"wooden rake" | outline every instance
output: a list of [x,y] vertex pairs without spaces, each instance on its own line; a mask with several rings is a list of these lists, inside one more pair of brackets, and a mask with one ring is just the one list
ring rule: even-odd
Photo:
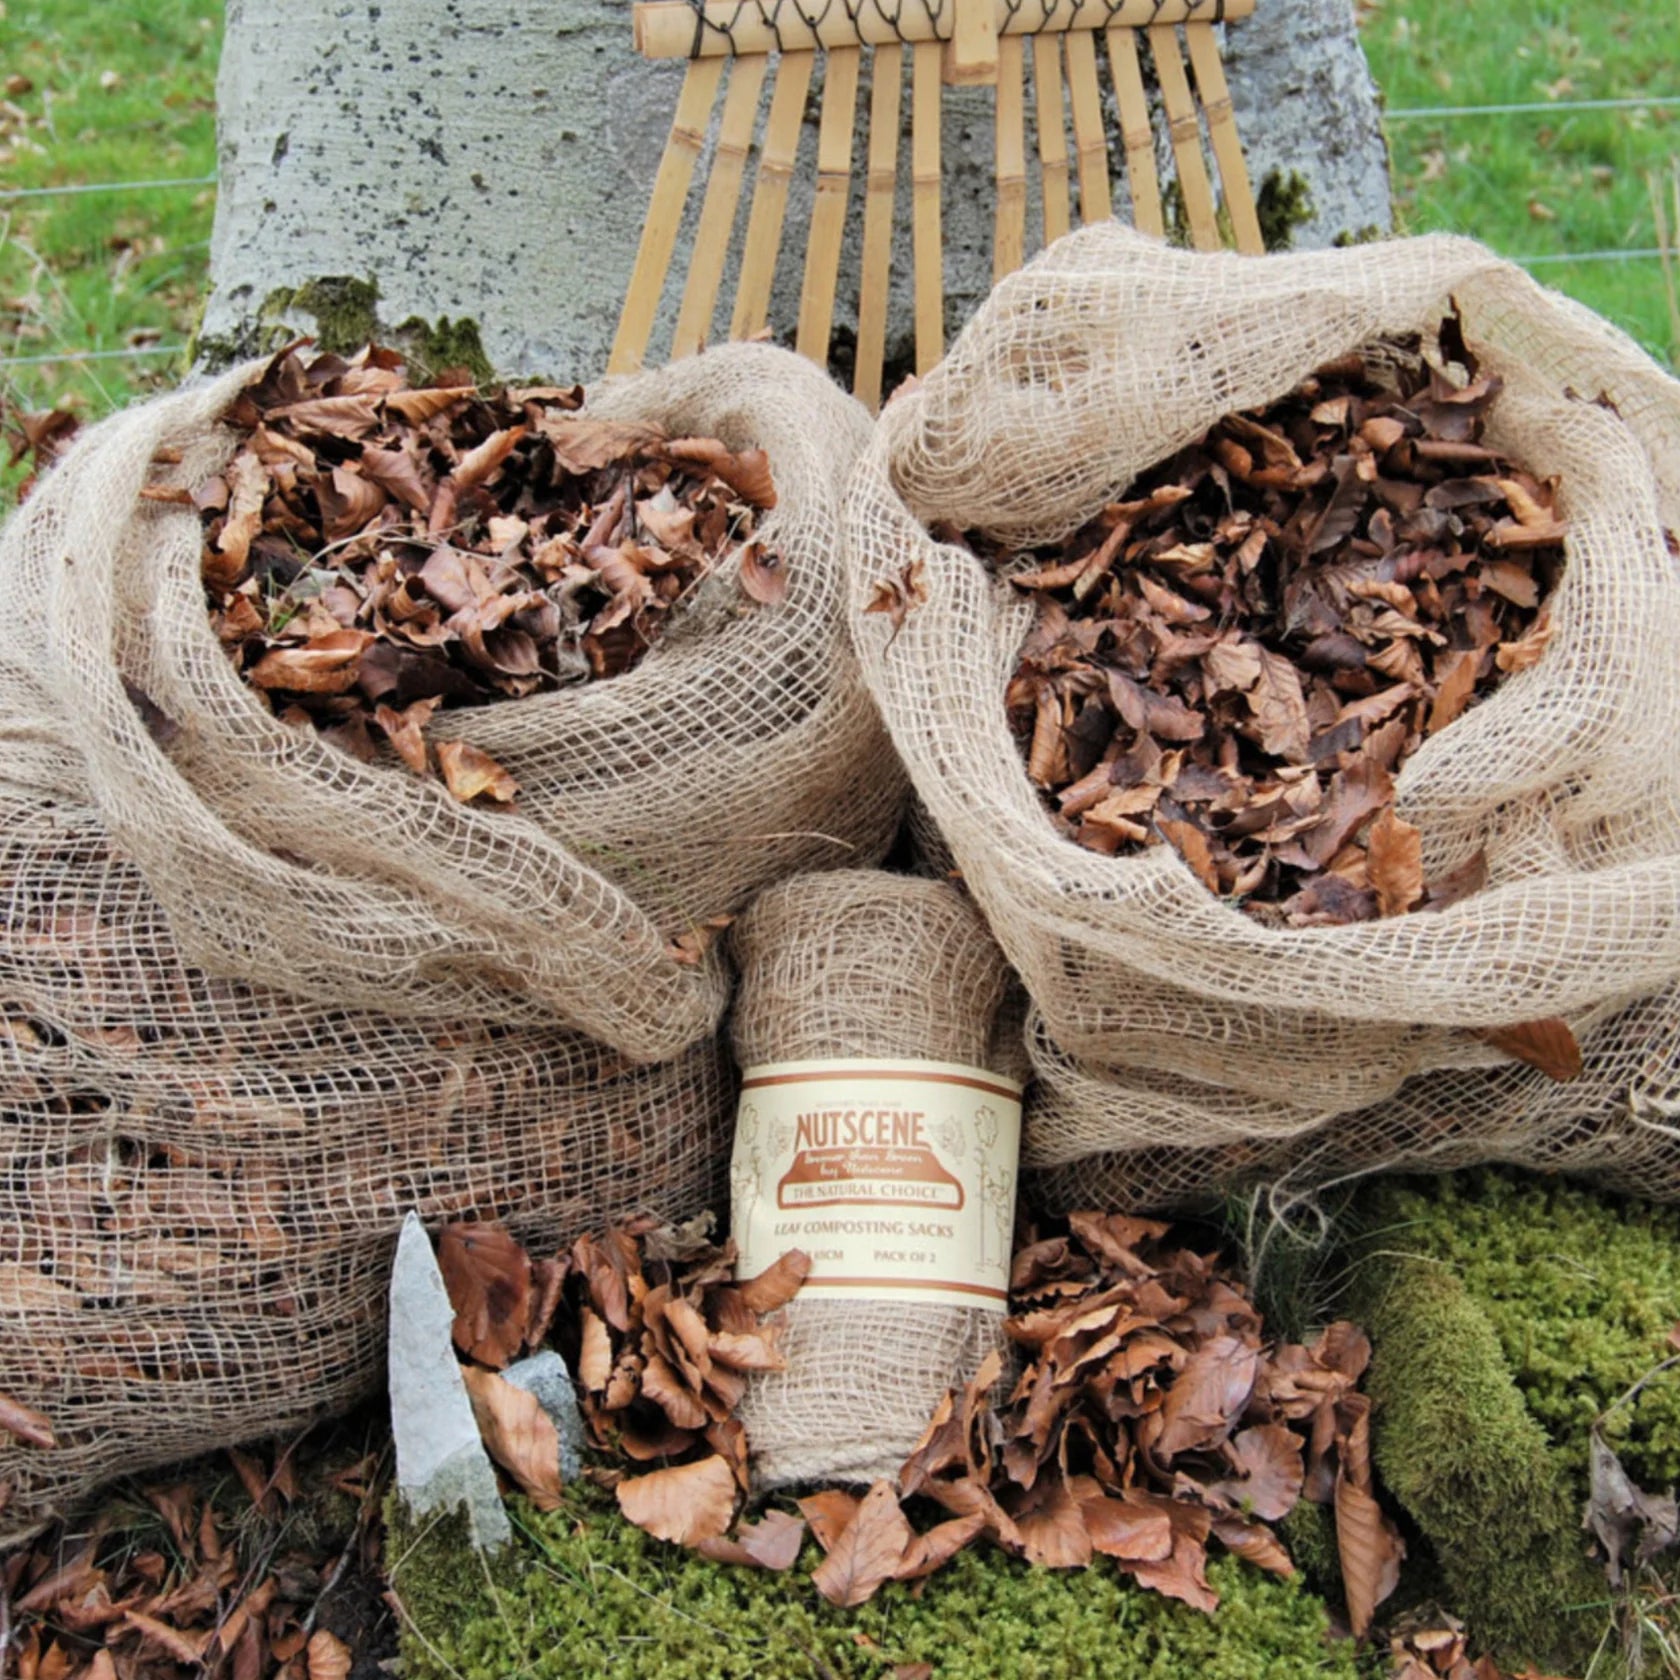
[[815,55],[827,53],[818,131],[815,193],[806,241],[795,349],[826,367],[853,171],[857,107],[865,51],[872,53],[854,392],[872,410],[881,398],[905,52],[910,59],[912,246],[916,367],[923,373],[943,355],[941,86],[991,84],[996,90],[994,281],[1026,260],[1027,161],[1025,75],[1028,42],[1045,244],[1069,231],[1074,178],[1082,223],[1112,216],[1108,148],[1099,81],[1097,35],[1103,37],[1114,89],[1134,221],[1141,230],[1164,235],[1166,222],[1140,47],[1147,44],[1170,140],[1188,237],[1198,249],[1218,249],[1224,241],[1203,144],[1203,122],[1218,171],[1231,240],[1240,252],[1262,250],[1257,216],[1214,29],[1217,23],[1251,14],[1255,0],[915,0],[640,0],[633,12],[636,47],[645,57],[689,60],[672,128],[659,168],[607,371],[623,373],[642,366],[726,66],[729,79],[669,354],[674,358],[702,349],[712,331],[766,81],[772,85],[729,325],[731,339],[764,334]]

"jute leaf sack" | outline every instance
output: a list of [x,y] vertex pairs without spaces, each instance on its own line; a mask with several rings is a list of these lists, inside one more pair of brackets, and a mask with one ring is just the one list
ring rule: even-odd
[[[1580,1165],[1639,1146],[1673,1160],[1670,1138],[1634,1113],[1626,1056],[1598,1053],[1620,1009],[1680,978],[1680,665],[1680,577],[1665,533],[1680,525],[1680,388],[1622,335],[1471,242],[1443,237],[1264,259],[1176,252],[1118,226],[1078,232],[998,288],[938,370],[884,413],[847,498],[854,634],[872,691],[917,792],[1036,1006],[1031,1045],[1040,1089],[1028,1116],[1024,1155],[1068,1190],[1081,1159],[1141,1149],[1198,1151],[1138,1195],[1157,1202],[1207,1188],[1226,1163],[1306,1135],[1329,1146],[1323,1170],[1420,1158],[1443,1123],[1456,1127],[1455,1155]],[[1415,753],[1397,778],[1396,814],[1420,828],[1428,878],[1485,852],[1486,886],[1448,909],[1338,927],[1266,927],[1205,890],[1172,847],[1105,858],[1060,837],[1041,805],[1006,722],[1003,695],[1033,609],[970,553],[927,535],[943,519],[1022,547],[1068,535],[1147,468],[1198,437],[1224,415],[1278,399],[1316,367],[1385,335],[1432,330],[1456,303],[1470,348],[1504,383],[1487,442],[1537,473],[1558,475],[1569,532],[1547,654]],[[1584,1085],[1561,1087],[1512,1064],[1476,1031],[1557,1015],[1571,1020],[1589,1053]],[[1522,1093],[1517,1116],[1461,1110],[1490,1081]],[[1440,1092],[1442,1105],[1382,1107],[1401,1087]],[[883,588],[910,601],[900,627],[880,609]],[[1621,1118],[1578,1126],[1582,1104]],[[1596,1069],[1615,1089],[1589,1095]]]
[[379,1381],[389,1251],[403,1214],[503,1216],[525,1240],[556,1240],[644,1208],[681,1218],[717,1201],[726,1165],[734,1080],[714,1028],[727,993],[721,965],[683,967],[666,942],[787,872],[877,855],[895,828],[902,787],[844,642],[836,485],[867,429],[862,411],[794,356],[746,346],[607,388],[593,411],[767,448],[781,500],[762,532],[786,557],[787,599],[774,609],[747,602],[726,564],[639,668],[610,682],[438,719],[512,768],[524,790],[515,812],[468,809],[394,762],[366,764],[276,720],[234,674],[207,621],[195,513],[137,499],[160,450],[180,455],[169,482],[198,484],[232,446],[215,420],[250,369],[102,423],[45,480],[0,537],[0,1100],[7,1171],[0,1192],[0,1391],[46,1415],[58,1445],[0,1447],[0,1528],[21,1532],[112,1474],[299,1425],[364,1395]]
[[[1009,1074],[1018,1062],[1019,1024],[1007,1008],[1009,973],[977,910],[951,885],[869,871],[837,871],[790,881],[764,893],[731,931],[742,978],[731,1030],[740,1067],[843,1058],[959,1063]],[[946,1389],[970,1380],[989,1351],[1003,1348],[1002,1312],[932,1300],[825,1300],[810,1285],[785,1309],[784,1370],[755,1377],[742,1404],[757,1486],[770,1488],[817,1480],[867,1481],[896,1474]],[[972,1155],[982,1140],[959,1141]],[[836,1212],[871,1214],[847,1204]]]
[[[895,829],[902,787],[846,643],[837,521],[839,488],[869,426],[865,412],[801,359],[766,346],[733,346],[607,387],[587,412],[765,448],[780,499],[759,534],[785,558],[787,597],[773,608],[748,601],[726,561],[636,669],[610,681],[440,715],[431,733],[478,745],[510,770],[523,790],[514,813],[463,806],[395,761],[367,764],[279,720],[236,675],[209,625],[200,578],[200,524],[193,510],[138,499],[160,448],[182,455],[162,481],[191,488],[226,461],[234,439],[215,419],[253,369],[137,408],[92,430],[10,524],[0,545],[0,738],[7,778],[24,790],[90,804],[157,894],[185,954],[208,971],[323,1001],[432,1018],[570,1025],[641,1060],[671,1056],[715,1028],[727,991],[719,965],[687,969],[666,953],[673,935],[744,906],[761,886],[806,869],[873,861]],[[167,747],[156,740],[130,694],[140,693],[176,727]]]

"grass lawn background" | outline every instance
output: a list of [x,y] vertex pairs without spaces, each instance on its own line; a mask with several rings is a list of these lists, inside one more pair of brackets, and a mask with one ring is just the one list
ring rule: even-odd
[[[215,170],[214,89],[223,18],[220,0],[0,0],[0,189],[207,176]],[[1390,126],[1401,228],[1471,232],[1512,257],[1655,247],[1652,180],[1671,188],[1680,142],[1680,107],[1396,120]],[[193,331],[205,280],[215,187],[205,185],[0,201],[0,359],[183,345]],[[1390,109],[1680,95],[1680,40],[1672,0],[1626,0],[1616,8],[1429,0],[1360,0],[1366,48]],[[68,403],[91,419],[180,374],[177,356],[0,365],[0,404],[23,411]],[[1536,266],[1536,275],[1606,314],[1659,356],[1673,361],[1680,347],[1659,261],[1650,259]]]

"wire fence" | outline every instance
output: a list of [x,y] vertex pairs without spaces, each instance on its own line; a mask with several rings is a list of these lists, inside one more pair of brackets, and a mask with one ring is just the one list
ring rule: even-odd
[[[1557,116],[1571,113],[1680,107],[1680,94],[1467,105],[1384,108],[1382,115],[1385,123],[1536,115]],[[0,190],[0,204],[91,194],[123,195],[149,191],[216,186],[219,176],[212,174],[144,180],[68,184]],[[88,361],[115,361],[184,355],[189,347],[184,343],[64,350],[49,353],[0,357],[0,369]],[[1510,256],[1509,260],[1527,268],[1662,260],[1672,254],[1660,246],[1603,249],[1584,252],[1552,252]]]

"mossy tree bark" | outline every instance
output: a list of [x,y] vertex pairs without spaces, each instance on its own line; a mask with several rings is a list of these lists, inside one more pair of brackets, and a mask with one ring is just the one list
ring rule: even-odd
[[[408,342],[448,366],[479,356],[499,370],[590,380],[602,372],[683,71],[679,62],[649,63],[634,54],[625,0],[288,0],[228,0],[220,84],[220,189],[199,361],[215,366],[301,330],[337,342],[408,326]],[[1389,227],[1386,158],[1349,0],[1262,0],[1257,16],[1228,30],[1227,54],[1240,126],[1279,241],[1320,245]],[[990,90],[946,90],[944,130],[947,338],[990,288],[994,188]],[[817,94],[812,95],[797,163],[771,320],[791,335],[815,169]],[[887,363],[909,365],[912,315],[908,180],[900,179]],[[864,147],[859,136],[834,342],[836,365],[845,366],[854,329]],[[1112,92],[1106,89],[1119,214],[1127,213]],[[672,272],[685,273],[700,193],[694,190]],[[663,352],[676,299],[672,282],[652,354]],[[1036,171],[1030,171],[1028,230],[1038,219]]]

